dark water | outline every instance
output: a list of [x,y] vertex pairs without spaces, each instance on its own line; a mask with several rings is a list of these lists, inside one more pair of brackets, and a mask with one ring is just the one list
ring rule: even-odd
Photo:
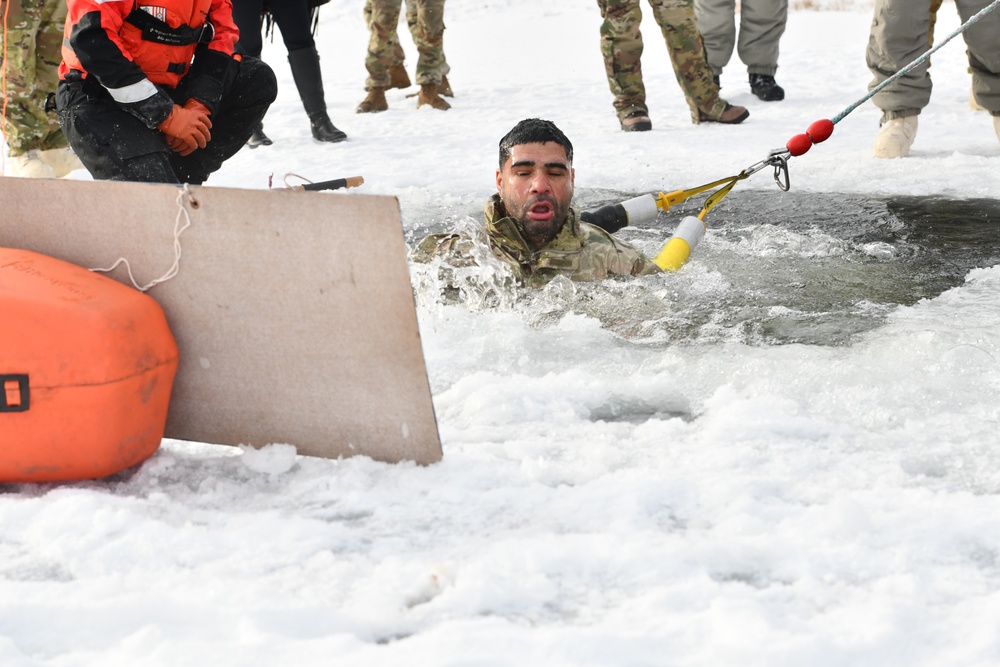
[[[1000,199],[953,200],[937,197],[877,197],[736,189],[708,214],[708,235],[679,274],[590,284],[559,285],[521,298],[526,314],[541,326],[569,311],[595,316],[625,339],[640,344],[729,341],[768,345],[791,343],[834,345],[849,344],[858,334],[879,327],[893,309],[936,296],[963,283],[970,269],[1000,264]],[[704,197],[674,207],[644,229],[625,228],[618,236],[655,255],[684,215],[697,215]],[[636,194],[601,190],[577,191],[577,202],[584,210],[627,199]],[[478,208],[466,213],[478,217]]]

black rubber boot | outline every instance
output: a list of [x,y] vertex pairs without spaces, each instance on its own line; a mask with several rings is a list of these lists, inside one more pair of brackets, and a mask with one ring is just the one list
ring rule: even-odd
[[259,124],[254,130],[251,136],[247,142],[247,146],[253,150],[259,146],[269,146],[273,144],[273,141],[264,133],[262,124]]
[[784,99],[785,95],[784,89],[776,83],[774,76],[761,74],[749,74],[749,81],[752,93],[763,101],[780,101]]
[[288,57],[294,81],[310,121],[312,134],[315,139],[326,142],[338,142],[347,139],[347,135],[333,125],[327,113],[319,57],[314,46],[289,52]]

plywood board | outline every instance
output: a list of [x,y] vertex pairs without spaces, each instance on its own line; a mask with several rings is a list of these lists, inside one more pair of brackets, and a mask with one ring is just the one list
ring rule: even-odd
[[[270,191],[132,183],[0,178],[0,246],[28,249],[93,269],[112,266],[120,257],[128,260],[137,285],[145,285],[168,273],[180,248],[178,274],[146,292],[163,306],[181,355],[167,422],[166,437],[220,444],[294,444],[301,454],[329,457],[363,454],[382,461],[435,462],[442,456],[420,341],[397,199],[390,197],[283,190]],[[123,265],[107,275],[132,284]],[[187,221],[191,221],[175,245],[176,230]]]

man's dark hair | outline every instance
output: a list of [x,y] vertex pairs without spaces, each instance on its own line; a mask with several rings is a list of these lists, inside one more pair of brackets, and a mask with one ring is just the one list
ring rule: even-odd
[[509,157],[514,146],[531,143],[537,143],[554,142],[562,146],[565,150],[568,162],[572,165],[573,155],[573,148],[571,142],[566,136],[553,122],[536,118],[529,118],[521,121],[510,130],[499,142],[499,166],[501,170]]

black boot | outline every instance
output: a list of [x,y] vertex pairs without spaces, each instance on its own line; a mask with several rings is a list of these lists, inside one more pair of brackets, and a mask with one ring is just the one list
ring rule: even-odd
[[310,121],[312,134],[315,139],[326,142],[338,142],[347,139],[347,135],[335,127],[327,114],[319,58],[315,46],[289,52],[288,57],[294,81]]
[[274,142],[264,133],[262,124],[259,124],[254,130],[251,136],[247,142],[247,146],[253,150],[259,146],[270,146]]
[[749,76],[749,81],[752,93],[763,101],[780,101],[784,99],[785,95],[783,88],[776,83],[774,76],[761,74],[751,74]]

